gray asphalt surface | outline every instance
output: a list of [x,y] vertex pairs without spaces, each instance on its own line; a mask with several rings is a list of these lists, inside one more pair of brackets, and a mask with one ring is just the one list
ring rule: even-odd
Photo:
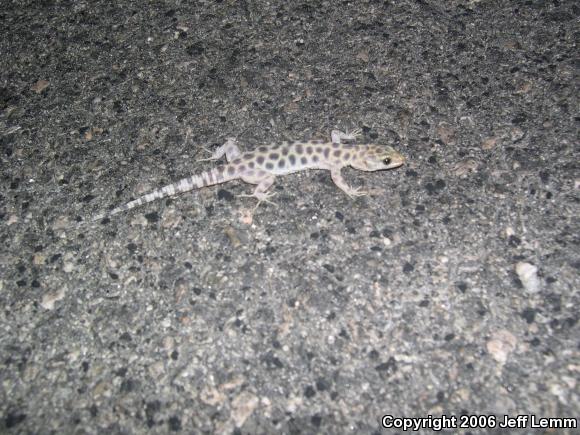
[[[0,432],[31,434],[166,433],[213,434],[414,433],[381,428],[381,417],[456,417],[458,426],[447,433],[556,433],[550,428],[531,428],[531,415],[551,425],[575,424],[580,412],[579,249],[580,173],[578,77],[579,8],[577,1],[191,1],[4,1],[0,13],[0,406]],[[331,129],[363,128],[363,141],[392,145],[408,158],[404,168],[369,174],[347,169],[345,176],[351,185],[383,190],[380,195],[352,200],[334,186],[327,172],[314,171],[277,178],[275,205],[263,204],[251,215],[255,200],[237,197],[253,188],[236,181],[168,199],[89,225],[91,216],[215,164],[195,161],[233,135],[245,149],[284,140],[328,137]],[[499,428],[505,418],[521,418],[517,429]],[[557,433],[579,433],[571,427]]]

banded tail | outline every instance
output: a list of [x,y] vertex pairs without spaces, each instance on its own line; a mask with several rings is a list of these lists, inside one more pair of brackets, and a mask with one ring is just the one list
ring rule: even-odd
[[222,165],[205,172],[181,179],[180,181],[170,184],[113,209],[99,214],[93,217],[90,221],[92,222],[127,211],[156,200],[186,192],[196,189],[223,183],[238,178],[233,174],[230,175],[228,169],[229,165]]

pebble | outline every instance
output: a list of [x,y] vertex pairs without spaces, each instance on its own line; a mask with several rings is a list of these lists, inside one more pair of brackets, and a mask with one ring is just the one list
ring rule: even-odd
[[66,293],[66,289],[62,287],[59,290],[51,291],[43,295],[41,303],[42,307],[48,310],[53,310],[56,302],[57,302],[63,299]]
[[537,274],[538,268],[530,263],[522,262],[517,262],[515,269],[517,274],[524,287],[528,293],[536,293],[541,290],[541,285],[540,280]]
[[496,361],[501,364],[505,364],[508,358],[509,354],[515,350],[517,343],[517,338],[510,332],[506,330],[499,330],[494,333],[486,345],[487,350]]

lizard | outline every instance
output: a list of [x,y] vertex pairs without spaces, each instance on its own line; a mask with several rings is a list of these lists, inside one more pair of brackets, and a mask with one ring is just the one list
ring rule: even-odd
[[273,185],[276,176],[289,174],[303,170],[314,169],[329,170],[334,184],[349,196],[354,197],[373,194],[360,188],[353,188],[346,183],[341,174],[341,169],[348,166],[364,171],[374,171],[390,169],[401,166],[405,161],[404,156],[391,147],[377,144],[356,144],[356,140],[361,134],[361,130],[357,129],[347,133],[337,130],[331,130],[331,141],[319,140],[285,142],[268,146],[259,146],[254,151],[242,152],[239,147],[235,138],[228,138],[225,143],[217,148],[210,157],[198,161],[219,160],[225,155],[227,163],[223,164],[205,172],[187,177],[96,216],[91,221],[95,221],[130,210],[150,202],[196,189],[219,184],[238,179],[256,186],[252,194],[238,195],[244,197],[255,197],[258,201],[258,205],[262,202],[271,202],[269,199],[276,194],[266,192]]

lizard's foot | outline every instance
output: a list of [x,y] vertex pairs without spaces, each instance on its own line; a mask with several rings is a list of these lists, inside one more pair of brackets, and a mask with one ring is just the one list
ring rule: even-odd
[[345,192],[349,197],[353,198],[370,195],[371,193],[370,191],[362,190],[361,186],[356,188],[352,188]]
[[344,132],[337,130],[331,130],[331,139],[333,143],[341,143],[344,141],[355,141],[362,134],[362,130],[359,128],[354,129],[348,132]]
[[346,133],[345,134],[344,139],[347,140],[355,140],[361,136],[362,134],[362,129],[358,128],[355,129],[350,131]]
[[214,161],[219,159],[219,157],[215,158],[215,153],[211,150],[205,147],[202,147],[202,150],[207,153],[211,154],[211,156],[209,157],[196,160],[196,162]]
[[353,188],[348,191],[345,192],[349,197],[354,198],[362,196],[375,196],[380,195],[384,193],[384,191],[380,189],[372,189],[364,190],[360,187],[356,187],[358,188]]
[[277,204],[269,200],[277,194],[274,192],[269,193],[263,192],[255,192],[251,194],[241,194],[237,196],[242,197],[252,197],[257,199],[258,201],[258,205],[263,202],[269,203],[270,204],[274,206],[277,206]]
[[242,194],[237,196],[244,197],[252,197],[257,199],[258,201],[254,208],[252,210],[251,215],[253,216],[261,204],[265,202],[277,208],[277,204],[269,200],[276,195],[276,193],[272,193],[258,192],[259,193],[247,194]]

